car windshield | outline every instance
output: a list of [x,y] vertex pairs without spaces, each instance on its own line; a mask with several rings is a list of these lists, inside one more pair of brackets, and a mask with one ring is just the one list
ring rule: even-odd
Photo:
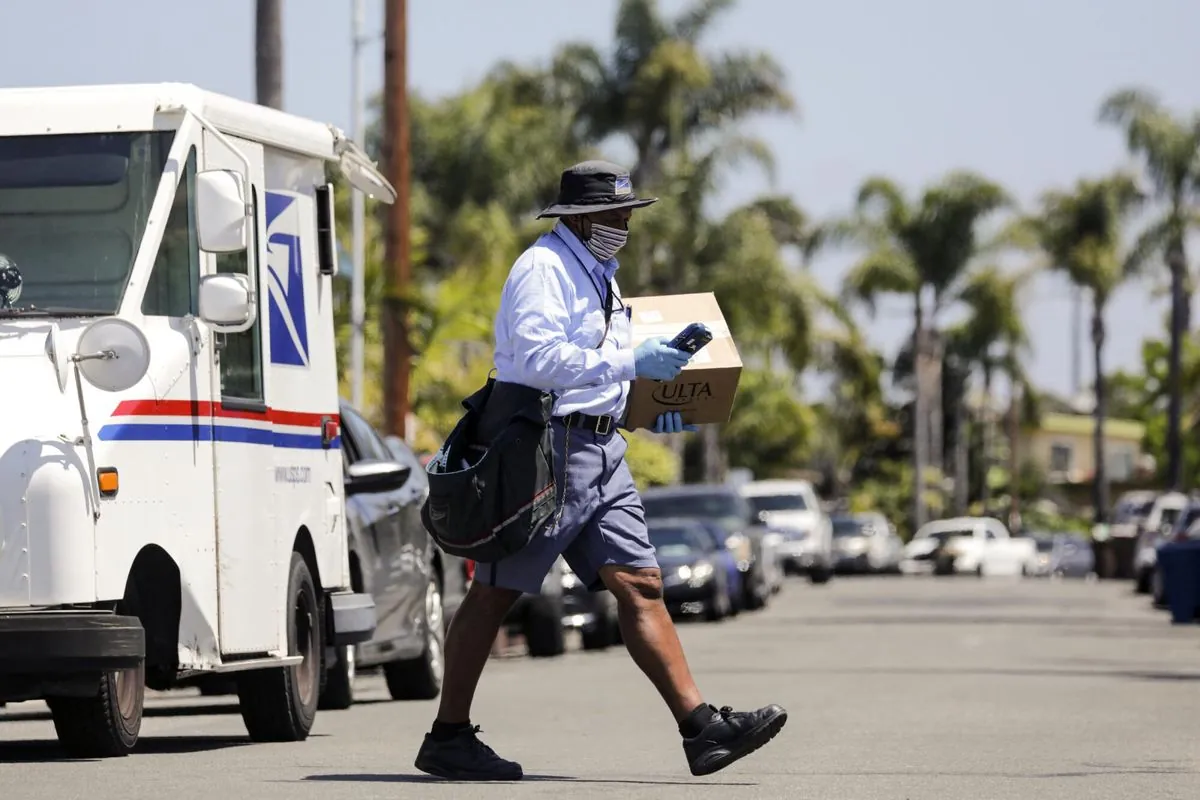
[[1115,517],[1114,521],[1118,523],[1126,523],[1135,522],[1148,516],[1153,506],[1153,500],[1148,500],[1144,501],[1127,501],[1120,504],[1115,510]]
[[659,556],[668,557],[689,557],[697,554],[696,541],[687,528],[671,526],[651,526],[649,530],[650,540]]
[[801,511],[809,509],[803,497],[800,493],[785,493],[783,494],[748,496],[746,498],[754,513],[786,511]]
[[852,518],[842,517],[835,517],[832,521],[832,531],[835,538],[855,536],[862,535],[864,524],[860,521]]
[[5,280],[6,297],[0,297],[0,315],[55,313],[111,314],[118,311],[175,135],[172,131],[148,132],[72,134],[0,137],[0,267],[5,261],[17,267],[16,290],[11,289],[12,277]]
[[1174,524],[1174,532],[1180,534],[1186,533],[1194,522],[1200,518],[1200,505],[1192,504],[1179,515]]
[[702,518],[720,521],[728,527],[746,523],[750,516],[748,508],[737,495],[722,493],[680,493],[643,496],[643,505],[647,517],[655,517]]
[[943,544],[949,539],[955,537],[973,537],[973,532],[969,530],[958,529],[956,530],[947,530],[928,533],[923,535],[922,539],[937,541],[938,543]]
[[1035,539],[1037,552],[1049,552],[1053,550],[1054,546],[1054,539],[1047,537],[1039,537]]

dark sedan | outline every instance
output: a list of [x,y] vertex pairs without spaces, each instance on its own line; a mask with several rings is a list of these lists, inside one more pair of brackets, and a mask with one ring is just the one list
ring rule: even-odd
[[655,519],[672,518],[694,518],[717,523],[725,530],[727,548],[736,557],[739,570],[742,574],[743,608],[758,609],[766,605],[772,594],[770,575],[774,567],[766,562],[769,556],[764,545],[769,531],[755,519],[750,505],[735,488],[722,485],[685,485],[647,489],[641,494],[648,524]]
[[666,605],[673,616],[702,614],[710,621],[722,620],[731,612],[727,584],[727,574],[720,563],[718,554],[707,533],[694,522],[685,520],[652,520],[648,526],[651,543],[655,548],[661,571]]
[[353,680],[356,667],[381,667],[392,699],[432,699],[440,693],[444,667],[444,639],[448,621],[463,597],[467,579],[464,561],[444,555],[430,539],[420,519],[420,510],[428,491],[427,475],[408,445],[393,436],[386,440],[355,410],[344,402],[340,408],[345,476],[347,524],[351,578],[355,590],[371,593],[377,608],[378,625],[370,641],[327,653],[327,678],[321,698],[321,708],[347,708],[353,701]]

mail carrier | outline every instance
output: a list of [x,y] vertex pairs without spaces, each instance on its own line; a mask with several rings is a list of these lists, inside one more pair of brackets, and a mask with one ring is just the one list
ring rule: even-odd
[[362,152],[333,127],[181,84],[0,89],[0,454],[0,703],[44,698],[65,751],[82,756],[120,756],[136,747],[146,686],[159,691],[210,673],[233,673],[247,730],[256,741],[303,740],[311,729],[330,652],[370,637],[376,622],[371,597],[350,591],[339,428],[332,278],[337,271],[332,189],[325,169],[337,168],[350,186],[391,203],[395,193]]

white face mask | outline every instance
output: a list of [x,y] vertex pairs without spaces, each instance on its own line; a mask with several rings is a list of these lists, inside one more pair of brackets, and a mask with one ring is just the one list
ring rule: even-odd
[[586,240],[585,245],[588,249],[600,262],[604,262],[612,258],[626,243],[629,231],[603,225],[592,223],[590,237]]

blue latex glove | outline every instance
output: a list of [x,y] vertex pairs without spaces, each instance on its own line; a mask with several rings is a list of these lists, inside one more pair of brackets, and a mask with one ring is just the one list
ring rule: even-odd
[[637,377],[645,377],[662,381],[672,380],[676,378],[690,359],[690,354],[667,345],[668,339],[661,338],[646,340],[635,349],[635,373]]
[[665,412],[657,416],[653,432],[661,434],[665,433],[694,432],[698,430],[698,426],[689,424],[683,424],[680,412]]

